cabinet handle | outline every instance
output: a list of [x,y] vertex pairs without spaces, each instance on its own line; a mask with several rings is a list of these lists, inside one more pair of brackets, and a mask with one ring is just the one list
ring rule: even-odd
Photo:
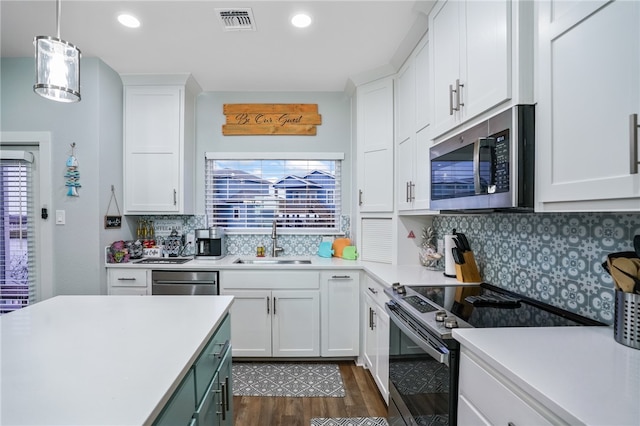
[[267,304],[267,315],[271,314],[270,313],[270,297],[268,297],[266,298]]
[[371,307],[369,309],[369,327],[372,331],[373,329],[373,311]]
[[461,84],[459,79],[456,79],[456,102],[457,106],[456,111],[460,111],[461,107],[465,105],[461,101],[461,88],[464,87],[464,84]]
[[136,278],[120,277],[122,278],[118,278],[118,281],[135,281],[136,279]]
[[230,390],[229,381],[229,376],[226,376],[225,379],[225,391],[224,396],[226,403],[226,411],[229,411],[230,407],[229,400],[229,388]]
[[379,292],[375,289],[371,287],[368,287],[368,289],[371,293],[376,294]]
[[173,205],[176,206],[177,204],[177,192],[174,188],[173,193]]
[[358,201],[359,206],[362,206],[363,202],[363,191],[361,190],[359,190]]
[[376,311],[372,309],[371,310],[371,329],[374,330],[376,326],[376,322],[375,319],[376,315]]
[[332,279],[351,279],[351,276],[347,275],[334,275],[333,274]]
[[638,126],[638,114],[630,114],[630,174],[638,174],[638,165],[639,163],[637,159],[638,151]]
[[227,403],[226,403],[225,399],[225,395],[227,391],[226,386],[226,382],[221,384],[221,388],[222,387],[221,403],[221,407],[222,421],[226,420]]
[[453,91],[454,93],[453,86],[451,85],[449,85],[449,115],[453,115],[454,108],[453,105]]
[[222,357],[226,352],[231,341],[227,340],[223,343],[218,343],[214,345],[218,346],[221,346],[221,348],[219,352],[213,352],[212,355],[217,358],[222,358]]
[[510,426],[516,426],[515,423],[514,423],[510,421],[507,425]]
[[274,297],[273,300],[273,315],[276,315],[276,297]]

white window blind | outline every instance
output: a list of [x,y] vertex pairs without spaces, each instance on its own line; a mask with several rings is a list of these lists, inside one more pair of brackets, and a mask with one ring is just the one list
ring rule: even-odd
[[341,199],[341,159],[250,158],[213,158],[208,154],[206,159],[205,176],[205,207],[209,226],[223,226],[228,232],[269,228],[275,219],[279,228],[321,233],[335,233],[340,231]]
[[34,257],[35,250],[32,177],[32,169],[33,155],[29,153],[20,151],[2,151],[0,158],[0,209],[2,221],[0,223],[0,314],[19,309],[35,301],[36,293],[35,279],[36,275]]

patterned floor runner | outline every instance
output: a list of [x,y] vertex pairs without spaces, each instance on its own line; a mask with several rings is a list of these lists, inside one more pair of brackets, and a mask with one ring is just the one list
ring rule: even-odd
[[233,394],[237,396],[271,396],[294,397],[345,397],[345,392],[338,364],[314,363],[288,363],[234,362],[232,366],[233,372]]
[[388,426],[388,423],[386,419],[381,417],[356,417],[352,418],[315,418],[311,419],[311,426]]

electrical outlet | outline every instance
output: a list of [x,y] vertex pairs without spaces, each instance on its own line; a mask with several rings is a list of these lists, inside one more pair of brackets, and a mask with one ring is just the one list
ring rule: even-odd
[[437,242],[437,252],[439,253],[443,253],[444,251],[444,240],[442,239],[438,239]]

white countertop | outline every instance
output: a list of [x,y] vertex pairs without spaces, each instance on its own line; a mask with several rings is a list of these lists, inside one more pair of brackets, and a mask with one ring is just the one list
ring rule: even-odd
[[478,283],[460,283],[456,278],[444,277],[443,270],[433,271],[419,265],[397,265],[357,260],[348,260],[336,257],[326,258],[315,256],[296,256],[292,257],[282,256],[277,259],[301,259],[310,260],[312,264],[300,265],[287,264],[281,265],[238,264],[233,262],[239,259],[259,259],[255,257],[246,256],[228,255],[221,260],[213,260],[195,258],[187,263],[179,264],[139,264],[134,262],[106,264],[109,269],[115,267],[148,269],[195,270],[249,269],[261,269],[265,270],[280,269],[349,270],[363,270],[384,284],[389,286],[396,282],[407,285],[443,285],[447,286],[474,285]]
[[136,425],[151,424],[219,325],[232,303],[232,296],[58,296],[0,317],[1,342],[1,365],[0,425]]
[[614,339],[612,327],[551,327],[547,328],[523,328],[453,329],[453,337],[534,398],[570,424],[618,426],[623,425],[640,425],[640,351],[617,343]]

